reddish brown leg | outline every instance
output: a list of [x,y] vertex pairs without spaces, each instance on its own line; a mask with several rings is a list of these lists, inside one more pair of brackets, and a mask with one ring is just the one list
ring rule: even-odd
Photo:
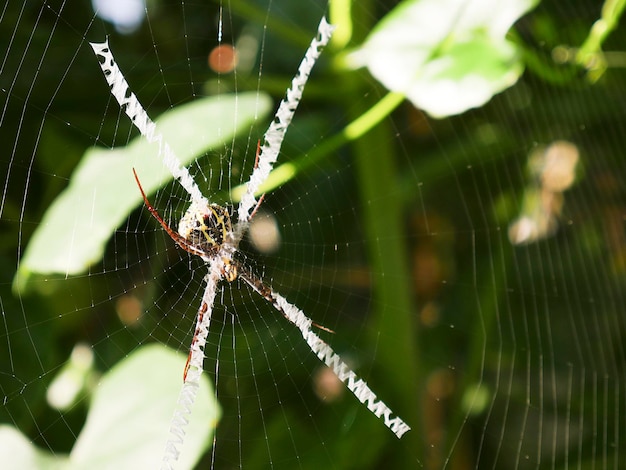
[[208,309],[207,303],[203,303],[198,313],[197,318],[197,324],[192,341],[188,357],[185,365],[183,377],[183,382],[185,382],[190,365],[190,362],[192,354],[192,349],[194,345],[195,345],[197,341],[197,337],[199,333],[200,325],[202,322],[204,315]]
[[166,232],[181,248],[190,253],[202,257],[204,252],[195,247],[179,234],[171,229],[154,208],[147,198],[141,184],[135,169],[133,167],[133,172],[135,179],[147,208],[152,215],[160,224]]
[[[255,207],[250,216],[250,220],[254,217],[258,210],[263,200],[264,200],[265,194],[263,194],[259,199]],[[255,162],[254,169],[258,168],[259,157],[261,148],[260,139],[257,142],[257,148],[255,158]]]

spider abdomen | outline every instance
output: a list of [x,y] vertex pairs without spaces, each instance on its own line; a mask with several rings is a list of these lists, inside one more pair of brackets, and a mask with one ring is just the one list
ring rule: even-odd
[[187,240],[191,245],[208,254],[213,253],[219,250],[227,238],[228,234],[232,231],[232,227],[230,215],[227,209],[216,204],[211,204],[203,208],[199,208],[192,204],[181,220],[179,226],[179,234]]

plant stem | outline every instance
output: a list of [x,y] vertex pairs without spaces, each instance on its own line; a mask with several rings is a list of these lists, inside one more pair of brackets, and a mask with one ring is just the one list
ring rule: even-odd
[[[293,179],[298,174],[318,165],[326,158],[333,155],[335,151],[348,143],[361,137],[382,121],[404,100],[404,94],[390,92],[370,108],[357,117],[340,132],[325,140],[305,154],[291,161],[278,166],[271,172],[267,180],[260,186],[257,196],[271,191]],[[230,199],[235,202],[239,201],[245,189],[245,185],[240,185],[232,189]]]
[[[401,191],[395,190],[398,178],[394,148],[394,134],[388,122],[383,120],[402,100],[402,95],[395,93],[388,94],[370,108],[367,102],[371,89],[371,82],[366,82],[363,73],[348,77],[353,91],[348,97],[351,111],[357,116],[343,131],[348,138],[354,138],[351,148],[353,153],[360,193],[362,217],[367,241],[367,249],[373,284],[373,297],[370,321],[376,336],[374,340],[377,361],[384,369],[379,369],[387,382],[386,392],[390,398],[388,404],[412,426],[413,430],[406,435],[404,445],[395,447],[394,455],[386,457],[385,465],[391,468],[400,468],[417,458],[424,461],[422,426],[419,409],[419,358],[417,350],[417,330],[414,320],[416,312],[411,284]],[[364,40],[371,17],[368,13],[371,2],[353,3],[352,14],[355,38],[360,41]]]

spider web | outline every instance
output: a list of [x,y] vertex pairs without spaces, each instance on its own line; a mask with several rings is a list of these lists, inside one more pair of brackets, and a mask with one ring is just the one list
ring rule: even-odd
[[[601,2],[544,2],[514,25],[513,41],[524,50],[525,74],[485,104],[454,117],[434,120],[406,101],[374,129],[351,141],[347,126],[390,96],[366,69],[345,70],[347,54],[396,3],[379,1],[352,6],[352,43],[345,45],[341,28],[314,70],[276,166],[295,172],[268,191],[237,259],[317,323],[333,332],[317,331],[413,429],[399,440],[328,372],[291,324],[240,280],[219,285],[205,355],[202,400],[195,407],[179,467],[215,468],[617,468],[624,457],[624,251],[622,162],[624,92],[623,33],[617,30],[604,43],[606,71],[597,64],[587,72],[571,63],[601,12]],[[133,450],[155,441],[159,459],[175,405],[163,398],[178,391],[204,288],[205,264],[177,248],[143,206],[130,169],[135,165],[153,206],[174,229],[187,209],[190,197],[146,147],[132,147],[142,139],[112,98],[88,43],[108,39],[127,80],[153,120],[178,108],[189,121],[157,122],[175,147],[200,149],[187,166],[203,194],[212,202],[231,205],[254,167],[256,147],[323,15],[342,25],[341,9],[321,1],[148,2],[135,23],[113,24],[104,6],[97,15],[88,3],[9,1],[0,10],[0,132],[3,191],[0,202],[3,272],[0,295],[2,320],[0,456],[18,468],[51,466],[51,459],[69,457],[74,464],[97,457],[84,435],[107,429],[97,447],[118,466],[154,467],[160,460],[132,460]],[[39,231],[50,225],[45,216],[63,191],[78,185],[76,174],[90,157],[104,165],[92,171],[93,183],[64,212],[77,228],[69,241],[47,234],[48,251],[31,262],[27,250]],[[54,262],[56,250],[102,237],[94,195],[103,183],[123,216],[104,240],[101,254],[92,246],[85,268],[38,273],[33,266]],[[220,113],[204,117],[185,105],[212,96]],[[240,57],[234,72],[228,70],[228,44],[234,44]],[[208,66],[209,53],[222,50],[222,62]],[[127,168],[105,166],[118,157]]]

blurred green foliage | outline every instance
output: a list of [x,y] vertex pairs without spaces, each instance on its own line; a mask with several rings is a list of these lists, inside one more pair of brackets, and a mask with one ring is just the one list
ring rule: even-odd
[[[507,34],[527,70],[516,84],[478,108],[448,119],[432,120],[405,102],[388,118],[353,138],[344,131],[388,94],[366,71],[345,69],[345,52],[355,50],[395,2],[355,2],[335,18],[351,33],[325,52],[307,89],[281,158],[296,163],[331,140],[330,146],[264,202],[275,211],[284,232],[281,253],[258,259],[277,287],[316,321],[335,330],[332,345],[350,354],[379,396],[415,427],[400,442],[349,395],[324,405],[311,388],[319,364],[281,318],[239,286],[226,286],[207,353],[207,365],[219,358],[218,398],[224,414],[217,432],[216,457],[206,454],[204,464],[267,468],[269,459],[275,468],[384,468],[549,467],[612,465],[624,453],[623,368],[626,361],[623,318],[626,241],[623,232],[624,196],[624,32],[618,28],[621,2],[578,1],[541,3]],[[91,343],[97,370],[107,371],[141,345],[155,341],[182,350],[190,340],[204,267],[180,255],[141,211],[135,211],[108,244],[102,261],[83,276],[40,279],[34,295],[14,296],[10,286],[24,250],[50,204],[67,185],[86,148],[126,145],[135,132],[109,96],[87,41],[101,41],[107,32],[130,85],[154,117],[201,94],[263,90],[280,99],[324,9],[313,2],[274,2],[267,17],[267,4],[232,0],[224,35],[233,40],[245,33],[263,39],[263,74],[211,77],[204,60],[216,40],[217,3],[151,2],[148,23],[128,40],[94,18],[86,2],[67,7],[63,2],[9,2],[0,21],[0,56],[5,58],[0,76],[3,195],[0,241],[3,280],[0,286],[5,352],[0,357],[0,384],[5,398],[0,419],[20,430],[40,448],[69,453],[87,417],[89,398],[80,399],[72,409],[60,412],[47,406],[46,391],[78,342]],[[560,139],[575,143],[582,158],[574,186],[565,193],[565,205],[553,214],[558,230],[524,246],[513,246],[508,235],[510,223],[519,216],[527,189],[534,184],[526,165],[533,149]],[[217,171],[229,180],[219,186],[230,189],[246,180],[255,144],[265,123],[234,144],[234,165],[202,158],[194,169],[201,176]],[[155,204],[165,207],[181,195],[172,184],[159,193]],[[598,36],[592,26],[602,16],[611,33]],[[138,321],[124,321],[121,313],[133,299],[140,303],[129,311]],[[582,61],[578,48],[585,44],[589,45]]]

